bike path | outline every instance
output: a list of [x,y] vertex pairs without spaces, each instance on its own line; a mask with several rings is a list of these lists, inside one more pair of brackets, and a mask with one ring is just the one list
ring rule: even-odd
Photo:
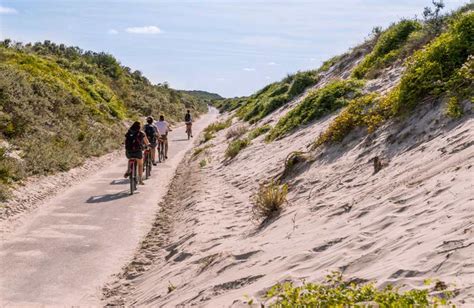
[[[168,186],[186,151],[191,148],[194,139],[188,141],[184,126],[174,129],[169,135],[169,160],[154,167],[152,177],[146,181],[146,186],[140,186],[134,195],[129,196],[129,181],[123,177],[127,164],[125,157],[112,163],[103,170],[99,170],[88,179],[53,198],[25,220],[24,224],[5,238],[0,251],[0,306],[43,306],[88,306],[100,304],[101,288],[111,275],[119,272],[122,266],[131,258],[141,239],[148,232],[158,209],[157,205],[166,193]],[[217,110],[213,108],[193,124],[193,132],[195,137],[217,117]]]

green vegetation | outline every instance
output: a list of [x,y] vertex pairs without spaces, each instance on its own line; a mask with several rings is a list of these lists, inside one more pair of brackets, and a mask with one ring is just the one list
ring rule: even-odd
[[209,145],[202,146],[195,149],[192,155],[192,157],[196,157],[200,155],[203,152],[212,147],[212,144],[207,144]]
[[104,53],[85,52],[78,48],[59,45],[49,42],[30,44],[12,43],[7,39],[0,43],[0,139],[3,143],[0,158],[0,173],[2,173],[0,194],[4,195],[5,186],[26,176],[67,170],[80,164],[89,157],[101,155],[122,146],[127,121],[147,115],[157,116],[163,114],[171,121],[181,119],[186,109],[191,109],[196,113],[206,111],[206,104],[196,98],[169,88],[167,85],[153,85],[139,72],[123,66],[112,56]]
[[334,272],[328,275],[323,283],[305,283],[301,286],[296,286],[290,282],[281,283],[274,286],[266,293],[266,299],[276,301],[272,301],[271,307],[367,307],[367,305],[385,307],[429,307],[450,304],[449,298],[452,297],[452,292],[441,290],[435,291],[444,291],[444,297],[448,299],[440,298],[434,296],[430,296],[428,289],[419,290],[415,289],[403,292],[396,288],[390,285],[379,291],[373,283],[361,284],[343,280],[342,273]]
[[254,205],[252,209],[253,214],[253,218],[258,221],[261,220],[265,221],[279,214],[287,201],[288,187],[287,183],[283,185],[279,185],[273,181],[267,185],[260,185],[258,192],[255,197],[254,201]]
[[248,137],[251,141],[252,140],[266,133],[271,130],[271,126],[267,124],[256,128],[249,132]]
[[427,95],[439,96],[453,89],[459,88],[460,85],[469,84],[472,86],[462,94],[474,95],[474,91],[472,84],[472,73],[463,77],[462,67],[465,65],[472,68],[472,57],[468,59],[469,55],[474,54],[474,12],[469,12],[459,16],[453,20],[448,30],[440,35],[423,49],[416,52],[413,55],[406,63],[406,70],[403,75],[399,84],[382,104],[394,115],[406,114],[419,104]]
[[207,165],[207,160],[206,159],[202,159],[199,163],[199,165],[202,169],[203,168]]
[[315,142],[315,147],[324,143],[342,141],[344,137],[356,127],[366,127],[370,133],[388,119],[409,114],[419,104],[428,98],[436,98],[449,97],[446,113],[452,117],[460,117],[463,113],[459,102],[463,99],[474,97],[474,42],[474,12],[468,12],[461,14],[457,13],[448,19],[450,24],[446,31],[434,39],[421,50],[414,53],[406,62],[406,69],[402,76],[399,84],[387,96],[379,97],[375,94],[369,94],[351,100],[348,105],[335,119],[328,128]]
[[212,93],[208,92],[199,90],[181,90],[178,92],[183,93],[196,98],[200,100],[211,102],[215,100],[221,100],[224,98],[219,95],[220,94]]
[[383,119],[379,114],[376,102],[378,98],[377,94],[371,93],[372,94],[367,94],[350,101],[348,105],[331,123],[324,133],[319,136],[316,142],[316,146],[329,142],[338,142],[342,141],[344,137],[356,127],[368,127],[372,132]]
[[448,101],[446,110],[446,114],[451,117],[454,118],[458,118],[462,116],[463,114],[463,110],[457,97],[451,97]]
[[360,95],[360,90],[363,84],[363,82],[355,80],[336,80],[328,84],[324,87],[316,90],[307,95],[303,101],[297,106],[280,119],[276,125],[267,136],[267,140],[270,141],[282,136],[301,125],[307,124],[311,121],[322,117],[346,105],[350,99]]
[[246,138],[244,139],[238,139],[233,141],[229,143],[228,147],[225,152],[225,157],[231,159],[232,159],[236,156],[237,156],[240,151],[250,145],[250,140]]
[[254,123],[290,101],[297,96],[303,93],[306,88],[315,84],[318,80],[318,75],[319,71],[310,71],[306,72],[299,72],[294,75],[288,76],[281,81],[269,85],[264,88],[249,98],[245,104],[237,110],[237,115],[242,119],[251,123]]
[[402,49],[412,33],[422,28],[421,27],[420,23],[410,20],[403,20],[398,23],[394,24],[385,31],[381,33],[371,53],[367,55],[364,59],[353,71],[352,75],[356,78],[363,78],[385,67],[397,59],[400,54]]
[[219,131],[229,127],[232,123],[232,119],[230,118],[225,121],[221,121],[215,122],[211,124],[204,129],[204,136],[202,142],[203,143],[207,142],[215,137],[215,133]]

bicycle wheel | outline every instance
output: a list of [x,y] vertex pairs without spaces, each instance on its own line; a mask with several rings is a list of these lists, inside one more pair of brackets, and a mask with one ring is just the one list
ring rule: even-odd
[[134,191],[137,190],[138,181],[138,177],[137,173],[138,169],[138,165],[136,161],[134,163],[134,167],[133,171],[134,175],[134,182],[133,180],[134,186]]

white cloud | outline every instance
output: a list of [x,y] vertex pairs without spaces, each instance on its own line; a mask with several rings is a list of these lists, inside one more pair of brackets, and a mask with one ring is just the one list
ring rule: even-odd
[[265,79],[270,80],[272,78],[269,76],[265,76]]
[[267,65],[272,66],[274,66],[278,64],[275,62],[268,62]]
[[256,69],[254,68],[243,68],[244,71],[248,71],[248,72],[252,71],[256,71]]
[[16,9],[2,6],[0,6],[0,14],[14,14],[18,13]]
[[117,30],[113,29],[109,29],[107,33],[111,35],[115,35],[119,33]]
[[126,28],[126,32],[136,34],[158,34],[162,32],[161,29],[156,26],[145,26],[143,27],[132,27]]

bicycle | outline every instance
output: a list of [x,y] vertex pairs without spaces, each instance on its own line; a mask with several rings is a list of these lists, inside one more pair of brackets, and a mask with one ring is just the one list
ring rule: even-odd
[[130,195],[133,195],[134,191],[137,190],[138,179],[137,170],[137,163],[136,159],[129,159],[128,163],[129,169],[130,190]]
[[186,125],[186,131],[188,139],[189,140],[191,138],[192,134],[192,129],[191,131],[192,124],[189,122],[187,122]]
[[151,175],[152,166],[153,162],[151,153],[151,149],[148,145],[145,150],[144,153],[144,164],[143,166],[145,175],[145,179],[148,179]]
[[165,143],[163,139],[161,138],[158,139],[158,144],[157,148],[158,152],[158,159],[160,163],[165,161]]

